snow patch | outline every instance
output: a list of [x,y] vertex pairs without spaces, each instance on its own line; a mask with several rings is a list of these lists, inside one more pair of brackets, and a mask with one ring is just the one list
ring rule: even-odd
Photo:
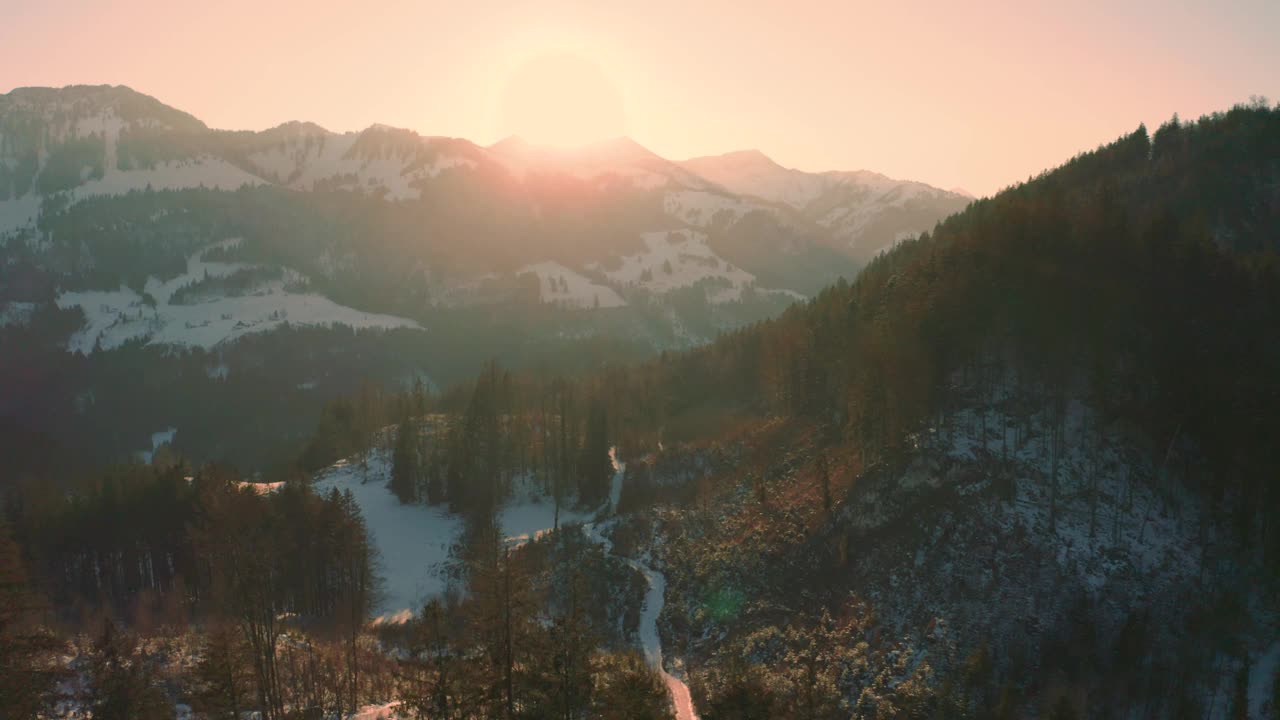
[[372,542],[378,548],[385,585],[384,599],[375,611],[382,622],[390,622],[400,617],[409,617],[420,609],[425,599],[443,592],[446,585],[441,570],[449,557],[449,552],[462,528],[462,520],[441,509],[424,505],[405,505],[387,488],[392,465],[387,453],[376,450],[368,453],[362,462],[341,461],[317,476],[314,487],[319,494],[350,491],[359,506]]
[[71,191],[71,196],[75,202],[98,196],[115,196],[148,189],[156,191],[201,188],[221,190],[236,190],[245,186],[255,186],[265,184],[262,180],[221,159],[208,156],[203,156],[190,159],[163,162],[150,169],[120,170],[108,167],[102,178],[89,181]]
[[614,289],[594,282],[577,272],[557,262],[547,261],[523,267],[516,272],[517,276],[529,273],[535,274],[539,281],[539,297],[543,303],[582,308],[609,308],[625,306],[626,302]]
[[647,249],[645,253],[623,257],[621,269],[605,272],[610,279],[621,284],[640,287],[655,294],[663,294],[675,289],[688,287],[705,280],[718,279],[722,286],[714,288],[708,294],[708,300],[714,303],[733,301],[740,299],[743,288],[755,282],[755,277],[741,268],[734,267],[717,255],[707,243],[706,234],[694,231],[660,231],[641,234]]
[[0,304],[0,328],[11,326],[28,326],[36,306],[34,302],[9,302]]
[[[62,309],[77,307],[85,314],[85,325],[67,341],[69,351],[91,354],[96,348],[111,349],[131,340],[144,340],[151,344],[197,347],[208,349],[251,333],[267,331],[287,323],[316,326],[349,326],[355,328],[422,328],[417,323],[400,317],[362,312],[336,303],[320,295],[288,292],[285,286],[303,277],[289,270],[284,279],[263,284],[245,295],[210,298],[198,303],[173,305],[170,301],[175,290],[207,277],[225,276],[252,264],[208,262],[202,259],[208,248],[188,258],[188,272],[165,283],[150,277],[144,287],[145,297],[124,286],[114,291],[86,291],[62,292],[55,302]],[[235,240],[221,243],[214,247],[224,246]]]
[[138,456],[141,461],[145,464],[150,464],[154,457],[154,453],[163,445],[167,443],[171,443],[178,429],[172,427],[152,433],[150,450],[139,451]]
[[704,228],[720,222],[735,222],[751,211],[757,209],[755,205],[736,197],[700,190],[681,190],[665,193],[664,198],[664,212],[694,227]]

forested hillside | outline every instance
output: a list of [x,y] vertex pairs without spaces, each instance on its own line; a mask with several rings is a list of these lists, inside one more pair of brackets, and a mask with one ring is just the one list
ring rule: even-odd
[[[1250,105],[1184,125],[1174,119],[1150,136],[1145,128],[974,206],[872,263],[853,284],[839,284],[775,320],[737,332],[706,348],[599,375],[575,392],[603,398],[609,433],[632,464],[623,493],[624,509],[669,508],[642,522],[680,600],[665,617],[667,641],[684,650],[704,717],[735,717],[744,706],[771,707],[786,717],[795,715],[794,652],[818,646],[837,667],[879,666],[885,674],[836,671],[828,706],[931,708],[948,716],[1002,714],[1032,708],[1099,715],[1122,706],[1159,716],[1241,706],[1276,684],[1253,660],[1275,655],[1274,579],[1280,566],[1280,461],[1274,450],[1280,348],[1272,333],[1280,307],[1277,249],[1280,111]],[[813,619],[818,635],[855,623],[871,649],[831,650],[813,635],[766,640],[781,607]],[[1117,668],[1155,663],[1164,673],[1145,686]],[[909,597],[896,581],[926,564],[934,569]],[[1026,607],[1028,625],[991,619],[999,607]],[[947,599],[949,582],[971,583],[965,595]],[[885,631],[906,634],[900,645],[885,644]]]
[[[29,482],[5,496],[8,544],[0,546],[11,617],[4,663],[46,658],[37,687],[0,689],[35,707],[64,682],[105,683],[112,667],[150,668],[153,676],[112,681],[131,702],[148,703],[146,688],[210,714],[248,707],[281,719],[302,708],[339,713],[370,703],[427,717],[667,717],[688,695],[700,718],[1056,718],[1273,717],[1280,704],[1280,456],[1272,439],[1280,429],[1280,109],[1255,103],[1198,120],[1139,130],[982,201],[871,262],[856,278],[704,347],[584,373],[532,372],[486,364],[473,379],[432,393],[425,383],[394,393],[373,386],[327,401],[310,439],[295,441],[295,460],[253,485],[217,466],[190,471],[170,448],[147,467],[77,478],[70,493]],[[434,520],[431,542],[451,544],[436,585],[405,613],[375,614],[377,576],[423,575],[423,555],[401,547],[416,523]],[[118,636],[102,614],[126,619],[133,632],[194,622],[206,646],[198,670],[175,668]],[[97,633],[79,665],[49,660],[58,625]],[[394,549],[399,566],[373,563],[379,547]],[[36,596],[48,599],[43,623],[28,618]],[[215,631],[225,622],[241,631],[231,641]],[[538,518],[514,533],[518,515]]]
[[[862,235],[857,227],[836,231],[776,200],[737,194],[621,137],[570,151],[548,150],[512,138],[489,146],[377,125],[358,132],[334,133],[312,123],[290,122],[261,132],[216,130],[190,115],[123,86],[74,86],[63,88],[17,88],[0,98],[0,343],[22,350],[0,360],[0,421],[44,445],[78,444],[87,466],[128,459],[147,450],[148,437],[174,429],[171,443],[191,459],[231,461],[250,471],[286,464],[323,404],[367,380],[393,392],[419,377],[444,386],[465,379],[490,358],[516,369],[598,369],[603,361],[637,361],[659,351],[704,345],[723,331],[766,318],[857,269],[870,253],[844,246]],[[865,220],[876,248],[918,233],[969,200],[915,183],[909,212],[898,205],[897,180],[846,186],[853,194],[835,204]],[[271,415],[272,434],[224,422],[225,412]],[[9,474],[26,476],[43,471],[15,442]],[[277,387],[286,413],[253,401],[265,382]],[[207,402],[211,389],[222,409],[194,421],[187,408]]]

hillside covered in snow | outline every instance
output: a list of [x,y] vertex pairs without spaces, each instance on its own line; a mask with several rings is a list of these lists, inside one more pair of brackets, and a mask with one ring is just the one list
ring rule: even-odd
[[[19,88],[0,96],[0,341],[23,350],[0,366],[0,414],[27,417],[24,429],[60,442],[74,425],[100,440],[99,460],[128,457],[159,427],[172,427],[210,379],[225,385],[224,398],[261,396],[246,383],[276,386],[296,407],[317,405],[352,388],[336,376],[351,365],[319,346],[353,359],[370,380],[393,388],[420,376],[439,386],[467,377],[479,363],[495,358],[511,366],[587,365],[705,344],[720,334],[775,315],[841,278],[850,278],[868,257],[801,208],[658,156],[626,137],[564,151],[538,147],[514,137],[488,146],[379,125],[341,134],[304,121],[260,131],[223,131],[127,87],[77,86],[63,88]],[[941,206],[893,226],[895,239],[926,230],[955,208]],[[263,353],[303,329],[317,344],[295,359]],[[102,433],[125,404],[146,409],[135,426]],[[212,456],[181,428],[174,442],[196,457]],[[262,467],[263,449],[228,456],[250,467]],[[125,363],[123,351],[140,372],[119,377],[108,366]],[[38,382],[18,372],[18,368],[42,368]],[[310,419],[282,431],[298,439]],[[231,446],[253,446],[250,434]],[[101,387],[107,374],[119,388]]]

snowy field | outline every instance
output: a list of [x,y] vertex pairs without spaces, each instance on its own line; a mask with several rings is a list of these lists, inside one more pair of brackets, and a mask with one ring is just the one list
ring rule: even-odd
[[664,212],[668,215],[673,216],[694,227],[705,227],[724,220],[736,221],[758,207],[737,198],[711,192],[696,190],[680,190],[666,193],[664,197]]
[[221,277],[252,266],[247,264],[208,262],[202,258],[210,247],[189,257],[187,272],[166,282],[149,278],[143,291],[155,301],[154,308],[137,292],[127,287],[112,291],[86,291],[62,292],[55,302],[62,310],[78,306],[85,315],[85,325],[68,339],[67,349],[89,355],[97,348],[112,349],[130,340],[141,339],[153,344],[209,348],[245,335],[273,329],[285,323],[326,326],[341,325],[357,328],[422,328],[417,323],[400,317],[364,312],[340,305],[318,294],[289,292],[285,285],[304,279],[296,273],[286,271],[285,278],[262,283],[243,296],[215,297],[191,304],[170,304],[171,296],[179,288],[208,277]]
[[0,328],[11,325],[18,326],[24,326],[28,325],[36,307],[35,303],[27,302],[10,302],[6,303],[0,303]]
[[626,302],[614,289],[594,282],[577,272],[557,262],[548,261],[526,266],[517,271],[515,275],[534,274],[538,277],[540,300],[544,303],[581,308],[609,308],[625,306]]
[[[436,177],[446,169],[476,165],[471,158],[439,151],[431,163],[417,164],[417,152],[388,152],[378,156],[371,156],[352,151],[362,134],[356,133],[337,134],[322,131],[312,135],[301,135],[277,146],[251,155],[248,159],[258,171],[293,189],[308,191],[315,189],[317,185],[340,180],[343,188],[361,191],[385,191],[387,198],[393,200],[411,200],[420,197],[420,190],[413,184],[426,179]],[[439,142],[434,138],[421,138],[424,147]]]
[[317,476],[314,487],[317,493],[326,494],[335,489],[341,492],[350,490],[360,508],[373,542],[380,554],[380,573],[384,578],[384,599],[375,612],[375,622],[403,622],[420,608],[425,598],[442,593],[446,587],[443,569],[451,548],[462,528],[462,520],[444,510],[423,505],[404,505],[387,489],[391,468],[388,456],[382,451],[371,451],[365,463],[341,461]]
[[[390,455],[383,449],[369,451],[363,464],[357,459],[343,460],[316,475],[314,488],[317,493],[326,494],[335,489],[340,492],[351,491],[363,515],[371,537],[380,554],[380,573],[385,580],[383,601],[375,610],[375,622],[404,622],[417,612],[428,597],[442,593],[447,586],[444,570],[451,549],[463,528],[462,519],[443,508],[419,504],[403,505],[388,488],[391,470]],[[537,537],[554,526],[555,512],[553,504],[545,499],[537,500],[518,492],[499,513],[499,522],[509,543],[519,543]],[[584,522],[595,514],[560,509],[561,525]]]
[[688,287],[704,280],[716,279],[726,283],[728,287],[717,288],[708,295],[711,302],[724,302],[739,299],[743,288],[755,282],[755,277],[744,270],[734,267],[717,255],[707,243],[706,235],[699,232],[672,231],[642,233],[647,252],[623,257],[621,268],[605,273],[611,280],[626,285],[634,285],[656,294],[663,294],[675,289]]

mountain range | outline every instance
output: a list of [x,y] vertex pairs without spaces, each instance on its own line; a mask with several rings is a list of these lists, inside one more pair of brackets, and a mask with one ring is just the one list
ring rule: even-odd
[[[301,437],[319,405],[363,376],[395,386],[414,381],[440,386],[467,377],[488,358],[516,367],[572,368],[703,344],[719,334],[775,315],[857,269],[881,250],[927,229],[971,201],[965,196],[865,172],[812,174],[782,168],[756,152],[672,162],[623,137],[565,151],[537,147],[513,136],[489,146],[379,125],[358,132],[334,133],[310,122],[292,122],[261,132],[213,130],[193,116],[124,87],[18,88],[0,97],[0,328],[25,349],[0,368],[1,412],[56,435],[83,421],[108,458],[150,449],[149,437],[177,425],[177,444],[193,441],[187,407],[196,396],[238,412],[228,397],[257,395],[244,385],[254,373],[300,403],[278,417]],[[124,359],[127,350],[140,373],[104,389],[100,372]],[[189,451],[195,458],[225,454],[250,467],[261,461],[224,445]],[[127,413],[136,427],[103,429],[124,407],[155,405],[155,412]],[[284,335],[311,338],[285,346]]]

